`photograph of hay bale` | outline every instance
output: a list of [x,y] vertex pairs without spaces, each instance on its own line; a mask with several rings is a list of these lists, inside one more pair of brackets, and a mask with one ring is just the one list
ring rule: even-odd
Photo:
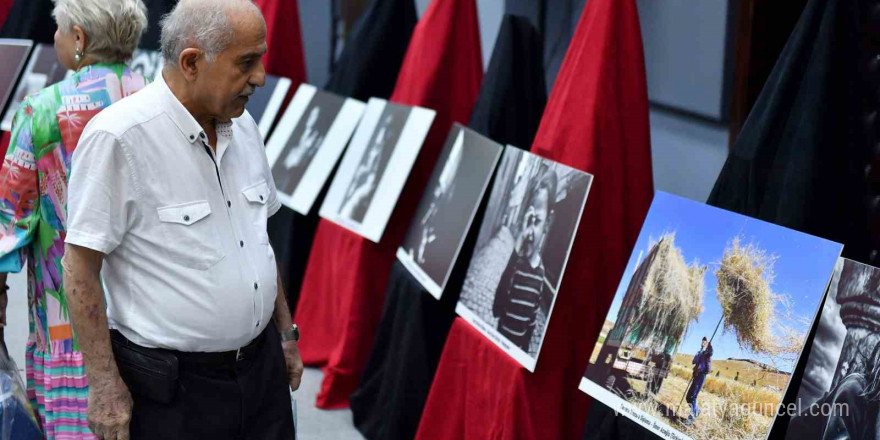
[[527,369],[534,371],[558,291],[593,178],[590,174],[512,147],[504,150],[495,178],[456,310],[460,316]]
[[880,411],[880,322],[880,269],[842,258],[838,262],[833,279],[830,284],[798,394],[797,405],[799,412],[790,422],[786,438],[792,440],[829,439],[876,439],[880,433],[878,418]]
[[579,389],[662,437],[672,439],[764,439],[768,435],[843,246],[828,241],[664,193],[657,192],[603,326]]

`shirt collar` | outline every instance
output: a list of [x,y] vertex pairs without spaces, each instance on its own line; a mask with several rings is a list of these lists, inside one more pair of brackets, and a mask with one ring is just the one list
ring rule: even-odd
[[[170,89],[164,79],[163,73],[160,72],[154,81],[160,89],[166,105],[166,109],[169,113],[172,120],[184,137],[192,144],[200,139],[207,144],[207,136],[201,126],[188,110],[183,105]],[[215,126],[218,137],[223,137],[231,140],[233,134],[231,121],[223,122],[217,121]]]

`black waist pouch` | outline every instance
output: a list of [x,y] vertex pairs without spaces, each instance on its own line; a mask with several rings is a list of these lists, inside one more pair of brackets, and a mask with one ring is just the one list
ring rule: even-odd
[[111,345],[121,377],[128,387],[130,392],[163,404],[171,403],[175,398],[178,387],[179,362],[176,355],[166,350],[147,348],[134,344],[117,331],[111,330]]

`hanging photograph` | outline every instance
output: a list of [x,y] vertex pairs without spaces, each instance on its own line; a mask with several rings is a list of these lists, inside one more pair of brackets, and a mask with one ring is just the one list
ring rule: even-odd
[[57,58],[57,53],[52,45],[44,44],[38,44],[35,48],[11,99],[4,117],[0,123],[0,130],[11,131],[13,118],[20,105],[26,97],[62,80],[68,75],[69,71],[61,65]]
[[398,259],[429,293],[439,299],[453,268],[502,152],[503,146],[459,124],[455,124],[447,137],[446,143],[403,242],[396,253]]
[[257,124],[261,135],[265,142],[268,136],[273,124],[277,117],[286,96],[291,85],[291,79],[266,74],[265,77],[265,86],[257,88],[249,98],[245,108]]
[[842,249],[842,245],[658,191],[647,216],[596,343],[588,348],[592,353],[579,389],[665,439],[764,439],[768,435],[797,364]]
[[418,107],[411,107],[393,104],[381,99],[371,98],[341,163],[320,211],[320,216],[344,227],[374,242],[379,242],[435,116],[435,111]]
[[281,203],[303,215],[309,214],[313,205],[348,143],[366,107],[362,102],[319,90],[312,85],[302,84],[298,89],[274,132],[267,143],[266,152]]
[[14,91],[26,64],[33,45],[32,40],[4,39],[0,39],[0,60],[4,60],[0,65],[0,112],[5,112],[11,100]]
[[507,147],[501,159],[456,310],[459,315],[530,371],[534,371],[560,284],[592,181],[592,175],[512,147]]
[[878,404],[880,400],[880,311],[880,269],[842,258],[838,262],[822,311],[795,404],[798,414],[791,418],[786,438],[790,440],[835,439],[874,439],[880,435]]

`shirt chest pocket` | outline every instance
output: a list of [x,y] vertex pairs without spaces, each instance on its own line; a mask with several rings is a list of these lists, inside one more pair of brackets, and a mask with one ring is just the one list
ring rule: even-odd
[[267,230],[268,208],[267,203],[269,199],[269,187],[265,179],[258,182],[247,186],[241,190],[243,196],[246,202],[246,218],[248,227],[252,227],[261,244],[269,245],[269,240]]
[[209,202],[202,200],[156,208],[166,242],[162,245],[171,260],[186,267],[201,270],[207,270],[224,258],[216,227],[211,220],[211,210]]

